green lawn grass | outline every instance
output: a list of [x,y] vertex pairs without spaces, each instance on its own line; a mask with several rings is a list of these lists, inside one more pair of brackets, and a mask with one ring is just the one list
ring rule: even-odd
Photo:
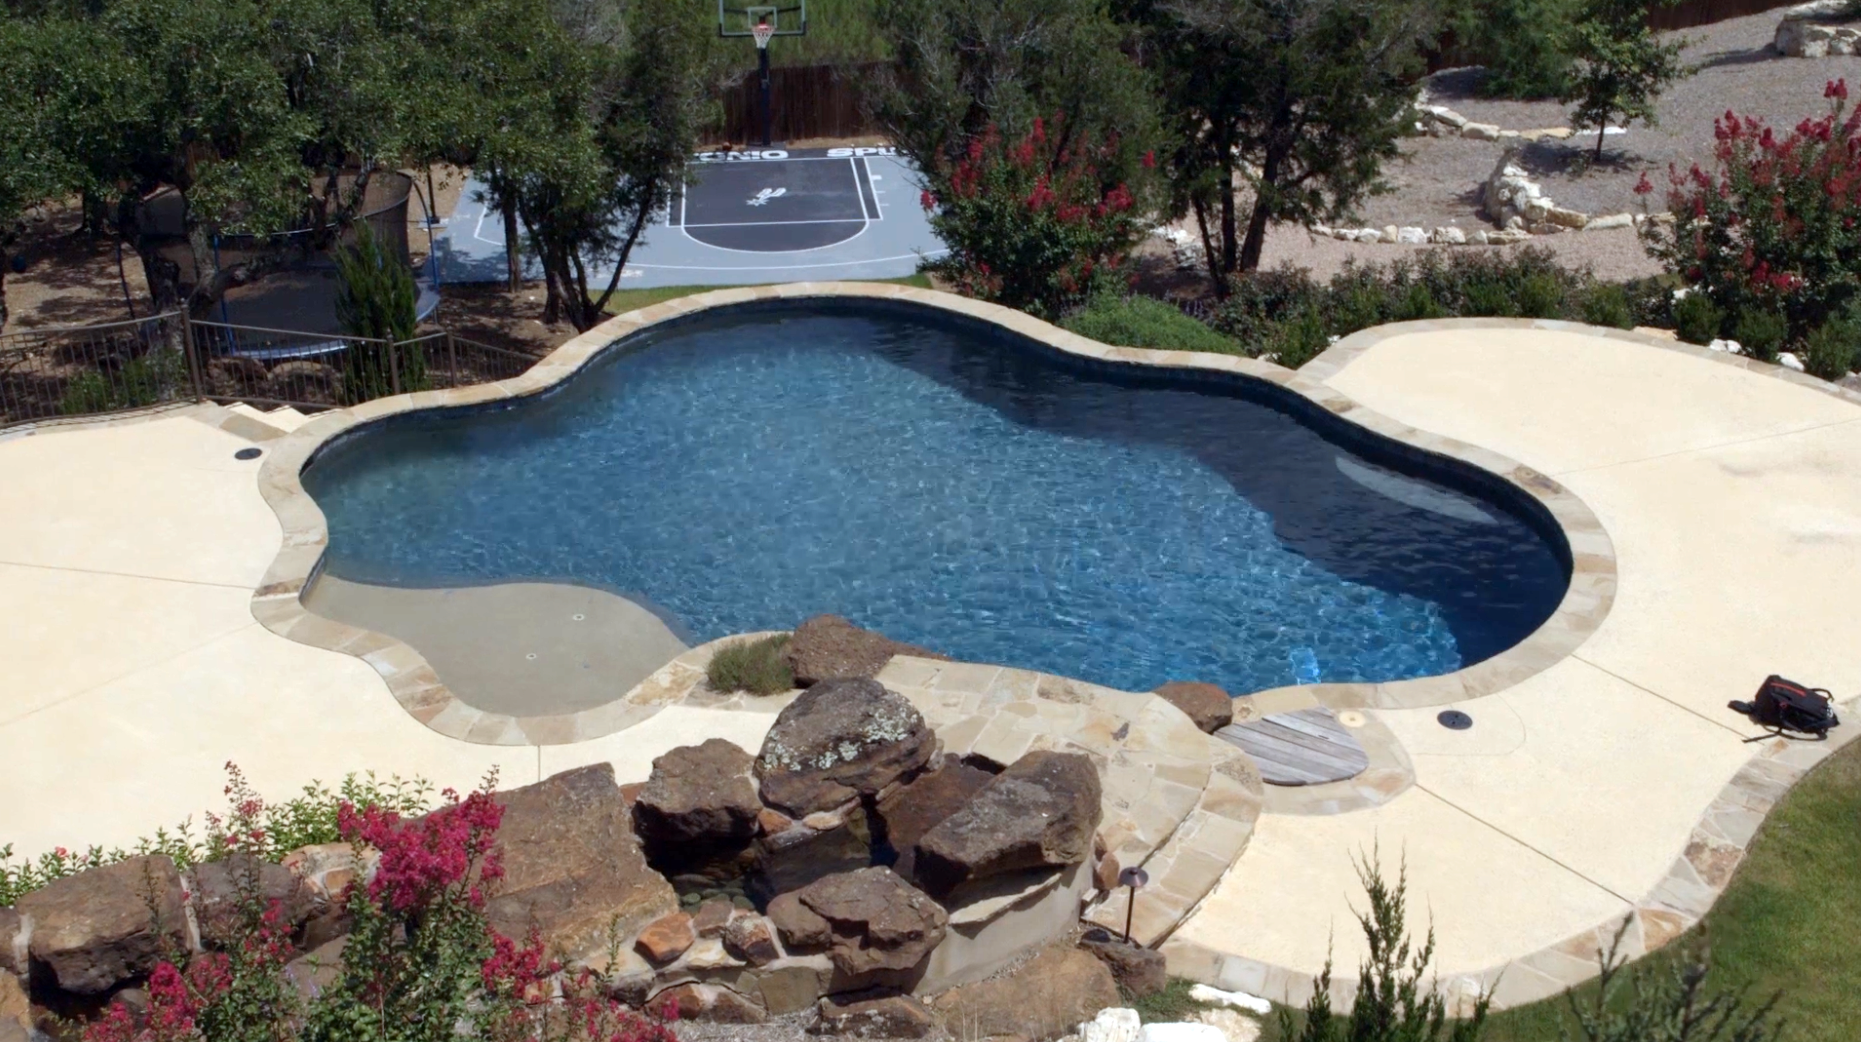
[[[1768,817],[1742,866],[1703,924],[1675,945],[1708,945],[1713,989],[1746,990],[1754,1004],[1781,990],[1778,1009],[1787,1023],[1784,1042],[1850,1042],[1861,1035],[1861,959],[1855,952],[1861,938],[1861,742],[1839,751],[1803,779]],[[1560,997],[1493,1015],[1484,1042],[1562,1042],[1561,1026],[1568,1021],[1566,999]],[[1672,946],[1650,958],[1669,964],[1680,952]],[[1577,990],[1579,1001],[1593,1001],[1594,984]]]
[[[729,287],[697,285],[684,285],[632,290],[617,290],[605,308],[608,313],[616,315],[681,297]],[[929,277],[918,273],[900,278],[879,280],[860,280],[912,286],[920,288],[930,288]]]

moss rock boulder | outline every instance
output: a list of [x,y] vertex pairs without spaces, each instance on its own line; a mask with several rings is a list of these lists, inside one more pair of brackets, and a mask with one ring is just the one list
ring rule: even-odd
[[571,961],[588,959],[607,952],[611,929],[623,938],[635,935],[641,927],[676,910],[678,901],[670,884],[648,866],[632,826],[631,809],[615,781],[611,764],[600,763],[561,773],[536,784],[496,794],[505,811],[497,836],[506,875],[486,909],[492,926],[508,937],[524,938],[535,928],[545,943]]
[[1102,789],[1097,772],[1087,755],[1037,750],[1029,753],[988,782],[968,803],[924,834],[914,848],[914,877],[932,893],[943,897],[965,883],[1016,871],[1072,865],[1084,862],[1093,852],[1094,836],[1102,814]]
[[945,660],[943,655],[912,645],[894,641],[878,633],[860,628],[839,615],[817,615],[801,622],[782,651],[797,684],[806,687],[826,680],[874,677],[895,654],[902,654]]
[[874,796],[916,775],[930,762],[936,750],[937,739],[917,709],[908,700],[871,679],[826,680],[813,686],[782,710],[764,740],[756,765],[762,801],[795,818],[836,809],[861,796]]

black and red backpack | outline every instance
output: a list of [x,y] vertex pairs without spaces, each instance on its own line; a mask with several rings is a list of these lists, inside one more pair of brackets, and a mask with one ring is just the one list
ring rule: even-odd
[[1728,704],[1730,708],[1747,716],[1755,723],[1770,729],[1770,733],[1752,741],[1773,736],[1792,738],[1813,735],[1816,740],[1825,740],[1829,730],[1839,725],[1839,719],[1833,708],[1833,698],[1827,689],[1811,688],[1774,674],[1765,680],[1751,702],[1733,701]]

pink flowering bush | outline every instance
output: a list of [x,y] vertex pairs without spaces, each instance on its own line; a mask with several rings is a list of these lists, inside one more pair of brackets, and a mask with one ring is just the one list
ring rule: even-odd
[[[1136,187],[1108,173],[1120,167],[1118,140],[1096,141],[1082,132],[1072,132],[1057,113],[1051,120],[1036,119],[1027,134],[1010,141],[991,123],[947,172],[932,174],[933,186],[920,197],[934,229],[950,249],[946,256],[925,266],[927,270],[950,280],[965,294],[1051,317],[1085,296],[1095,284],[1116,278],[1122,261],[1144,233],[1146,215],[1154,208],[1145,197],[1153,177]],[[1154,169],[1154,157],[1145,155],[1140,169]]]
[[567,974],[536,936],[521,945],[491,929],[484,908],[504,875],[496,839],[504,809],[492,796],[495,774],[466,797],[446,789],[439,809],[409,817],[391,805],[337,801],[331,816],[340,839],[379,852],[373,877],[351,883],[342,900],[351,925],[334,981],[305,1001],[284,969],[298,954],[283,906],[262,896],[261,867],[282,836],[299,830],[263,804],[230,766],[228,814],[210,818],[207,850],[217,857],[244,855],[234,861],[238,919],[224,950],[190,956],[178,951],[157,965],[147,981],[148,1009],[139,1015],[116,1003],[83,1029],[83,1042],[454,1042],[463,1037],[495,1042],[678,1042],[662,1019],[633,1012],[608,997],[608,982],[587,970]]
[[[1825,86],[1828,111],[1781,134],[1761,120],[1729,112],[1715,121],[1714,169],[1670,169],[1666,204],[1675,219],[1668,230],[1649,220],[1644,225],[1649,251],[1710,301],[1725,317],[1724,336],[1746,315],[1772,313],[1786,321],[1788,343],[1796,344],[1831,320],[1839,320],[1861,293],[1861,226],[1861,111],[1849,112],[1846,81],[1836,79]],[[1655,191],[1645,173],[1635,190],[1645,197]]]

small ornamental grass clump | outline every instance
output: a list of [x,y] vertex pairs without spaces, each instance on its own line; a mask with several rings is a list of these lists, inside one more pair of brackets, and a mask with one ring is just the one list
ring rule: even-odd
[[[1710,172],[1696,164],[1683,172],[1670,166],[1667,206],[1674,218],[1670,229],[1650,220],[1642,225],[1648,251],[1693,289],[1682,304],[1699,294],[1704,299],[1683,316],[1677,303],[1676,318],[1683,320],[1682,338],[1697,342],[1717,336],[1761,333],[1760,357],[1804,344],[1814,331],[1841,319],[1861,301],[1861,110],[1849,112],[1846,81],[1837,79],[1825,85],[1826,113],[1781,134],[1760,119],[1729,112],[1715,121],[1714,165]],[[1829,347],[1826,335],[1818,344],[1817,376],[1838,377],[1853,363],[1853,353]],[[1645,174],[1635,189],[1645,197],[1655,190]],[[1716,313],[1717,327],[1707,332],[1708,303]]]
[[796,687],[792,671],[782,653],[790,638],[784,633],[756,640],[734,642],[717,649],[707,668],[707,683],[718,692],[745,691],[759,695],[775,694]]
[[[1056,316],[1114,277],[1126,255],[1145,233],[1150,206],[1141,203],[1132,186],[1102,173],[1118,167],[1119,141],[1097,141],[1082,130],[1065,126],[1058,114],[1049,120],[1035,119],[1028,133],[1010,141],[994,123],[970,142],[967,152],[945,176],[933,176],[933,185],[920,199],[939,238],[950,247],[947,256],[923,265],[925,270],[952,281],[961,293],[1044,316]],[[1153,170],[1155,157],[1145,154],[1141,167]]]

